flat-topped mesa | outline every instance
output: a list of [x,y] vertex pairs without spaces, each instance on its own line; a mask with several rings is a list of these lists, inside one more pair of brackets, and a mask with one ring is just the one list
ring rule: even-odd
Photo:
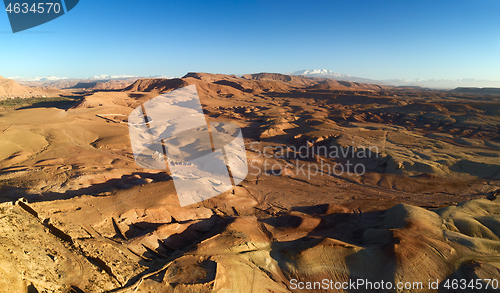
[[271,81],[277,81],[289,83],[290,85],[307,86],[317,83],[313,79],[305,77],[301,77],[281,74],[279,73],[268,73],[262,72],[264,73],[248,74],[244,75],[241,77],[248,80]]
[[317,89],[330,90],[347,89],[362,91],[366,90],[371,91],[379,91],[388,88],[386,87],[375,84],[371,84],[354,82],[340,80],[330,79],[326,79],[314,78],[318,82],[313,87]]
[[155,78],[151,79],[140,79],[135,82],[131,85],[125,88],[123,91],[146,92],[156,91],[157,92],[163,92],[183,87],[189,85],[186,81],[177,78],[175,79],[170,79]]
[[[282,81],[288,82],[293,80],[295,78],[294,76],[286,75],[278,73],[271,73],[261,72],[263,73],[248,74],[241,76],[246,79],[265,80],[263,79]],[[299,77],[298,79],[303,79]]]
[[187,74],[182,77],[182,79],[190,78],[194,78],[200,80],[208,82],[212,82],[220,80],[225,80],[229,79],[238,78],[236,75],[220,74],[216,74],[200,72],[188,72]]

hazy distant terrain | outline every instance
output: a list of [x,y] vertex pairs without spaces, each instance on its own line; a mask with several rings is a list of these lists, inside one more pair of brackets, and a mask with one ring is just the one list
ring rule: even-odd
[[19,97],[30,97],[40,95],[40,91],[36,89],[27,87],[24,87],[20,85],[13,80],[4,78],[0,75],[0,99],[12,98]]
[[[29,87],[33,87],[41,89],[62,89],[90,91],[95,90],[110,90],[123,89],[140,78],[140,77],[124,75],[100,75],[96,76],[92,76],[87,78],[77,78],[57,77],[53,76],[29,78],[17,77],[10,77],[11,80],[22,86]],[[164,76],[156,76],[153,78],[169,78]]]
[[[0,292],[25,292],[27,287],[43,292],[300,292],[289,281],[320,282],[325,278],[338,283],[351,279],[393,282],[424,282],[439,279],[440,292],[455,292],[444,287],[447,279],[500,279],[500,98],[494,90],[479,89],[435,90],[379,84],[325,71],[290,75],[259,73],[240,76],[191,72],[181,78],[114,79],[67,81],[62,80],[46,81],[35,90],[42,94],[51,89],[67,99],[46,104],[37,104],[0,108],[0,275]],[[126,119],[133,109],[160,94],[195,84],[208,121],[230,121],[242,128],[250,168],[248,177],[232,190],[198,204],[181,208],[168,170],[140,169],[134,162]],[[32,88],[1,79],[0,91],[19,95]],[[339,290],[336,292],[368,292],[361,290]]]

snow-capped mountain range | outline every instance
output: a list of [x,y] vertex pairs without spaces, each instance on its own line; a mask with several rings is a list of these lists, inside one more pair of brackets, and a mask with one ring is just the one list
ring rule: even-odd
[[[327,78],[346,81],[363,83],[398,86],[418,86],[427,88],[442,89],[453,89],[459,87],[495,87],[500,88],[500,81],[473,79],[472,78],[451,80],[445,79],[426,79],[428,80],[418,79],[411,80],[403,79],[392,79],[376,80],[365,78],[352,76],[348,74],[340,73],[325,69],[311,69],[309,70],[302,70],[286,73],[288,75],[323,78]],[[104,80],[114,80],[138,78],[142,78],[142,77],[127,75],[98,75],[80,79],[76,78],[58,77],[53,76],[29,78],[17,77],[8,77],[8,79],[12,79],[21,82],[36,82],[46,84],[60,81],[81,80],[91,81]],[[160,75],[145,77],[143,78],[174,78],[170,76]]]
[[14,76],[15,77],[8,77],[8,79],[16,80],[17,81],[36,82],[55,81],[69,79],[66,77],[57,77],[53,76],[43,77],[27,78]]
[[321,77],[328,76],[341,78],[345,77],[346,78],[352,77],[350,76],[351,75],[334,72],[330,70],[324,69],[314,69],[310,70],[303,70],[287,73],[289,75],[297,75],[312,76],[316,76]]
[[101,80],[118,79],[133,78],[137,76],[125,75],[99,75],[97,76],[92,76],[87,79],[92,80]]
[[313,69],[309,70],[301,70],[287,73],[285,74],[292,75],[310,77],[327,78],[346,81],[364,83],[380,83],[382,82],[366,78],[356,77],[352,76],[348,74],[338,73],[330,70],[324,69]]
[[[141,77],[130,75],[98,75],[85,78],[79,78],[57,77],[53,76],[43,77],[27,78],[15,76],[7,78],[10,79],[22,82],[47,82],[67,80],[105,80],[120,79],[141,78]],[[150,76],[146,78],[173,78],[168,76],[162,75],[157,75],[155,76]]]
[[312,69],[310,70],[303,70],[287,73],[289,75],[297,75],[309,77],[329,78],[339,80],[364,83],[374,83],[382,85],[405,86],[418,86],[427,88],[442,89],[453,89],[459,87],[500,87],[500,81],[490,80],[483,80],[470,78],[464,79],[449,80],[447,79],[430,79],[426,80],[422,79],[409,80],[405,79],[392,79],[376,80],[358,77],[354,77],[348,74],[344,74],[325,69]]

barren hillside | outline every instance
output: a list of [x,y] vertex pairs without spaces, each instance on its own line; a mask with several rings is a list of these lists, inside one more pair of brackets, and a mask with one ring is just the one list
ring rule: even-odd
[[41,91],[39,90],[23,86],[20,85],[13,80],[4,78],[0,75],[0,99],[20,97],[30,97],[40,95]]

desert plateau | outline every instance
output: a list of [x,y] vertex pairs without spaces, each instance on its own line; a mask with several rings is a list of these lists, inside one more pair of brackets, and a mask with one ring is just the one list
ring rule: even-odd
[[[352,82],[325,78],[265,73],[234,75],[189,72],[181,78],[146,78],[115,81],[31,84],[0,77],[0,292],[308,292],[497,292],[500,279],[500,92],[496,89],[461,88],[446,90]],[[146,169],[136,165],[129,136],[128,117],[133,110],[155,97],[195,84],[207,122],[232,122],[241,128],[249,167],[247,178],[229,191],[196,204],[180,206],[170,170]],[[450,280],[465,280],[468,284],[478,279],[493,281],[479,291],[470,287],[460,290],[452,287]],[[373,282],[373,287],[334,286],[351,282]]]

